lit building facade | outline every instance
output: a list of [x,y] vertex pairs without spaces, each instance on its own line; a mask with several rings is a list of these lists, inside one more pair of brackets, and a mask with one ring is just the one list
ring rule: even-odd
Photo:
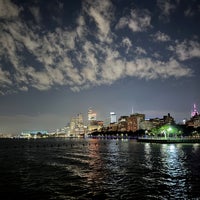
[[137,114],[133,114],[129,116],[121,116],[118,121],[118,131],[132,131],[134,132],[140,129],[140,123],[145,120],[145,115],[143,114],[135,113]]
[[196,114],[195,116],[191,117],[192,118],[185,123],[187,124],[185,125],[190,126],[195,128],[200,127],[200,114],[198,115]]
[[89,107],[88,114],[88,119],[89,123],[91,121],[93,121],[97,119],[96,117],[96,113],[90,108]]
[[171,125],[175,124],[175,120],[174,119],[170,114],[169,112],[168,114],[163,116],[163,118],[154,118],[146,120],[141,121],[140,124],[140,129],[146,130],[148,131],[154,128],[157,128],[162,126],[166,124],[171,124]]
[[123,131],[121,132],[126,131],[127,131],[128,121],[128,116],[121,116],[118,120],[118,131]]
[[83,119],[83,115],[81,114],[82,113],[78,114],[75,116],[71,118],[69,129],[70,129],[69,132],[69,136],[74,137],[79,137],[83,135],[84,135],[85,131],[84,123]]
[[20,135],[21,138],[35,138],[48,136],[48,132],[45,130],[31,130],[27,131],[23,131]]
[[110,123],[116,123],[117,121],[117,117],[115,113],[116,112],[110,112]]
[[94,121],[89,125],[88,126],[88,133],[90,133],[96,131],[101,131],[103,127],[103,121]]
[[97,116],[96,112],[94,112],[90,107],[88,110],[88,125],[87,130],[88,128],[88,133],[90,133],[96,131],[101,131],[103,127],[104,122],[103,121],[99,121],[97,120]]
[[170,113],[167,114],[169,115],[163,116],[163,123],[166,124],[174,124],[175,122],[174,118],[170,115]]
[[145,114],[141,114],[138,113],[134,114],[133,114],[128,117],[127,124],[127,131],[132,131],[134,132],[140,129],[140,123],[145,120]]
[[153,125],[155,124],[151,123],[153,122],[149,120],[145,120],[140,123],[140,128],[144,130],[149,131],[153,128],[157,127]]
[[108,131],[118,131],[118,123],[110,123],[108,127]]

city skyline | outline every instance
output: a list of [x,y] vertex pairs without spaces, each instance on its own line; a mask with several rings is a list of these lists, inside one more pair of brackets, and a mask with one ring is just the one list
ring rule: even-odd
[[193,104],[196,104],[198,111],[200,106],[199,80],[200,70],[200,28],[200,4],[198,0],[189,1],[183,0],[152,0],[148,1],[142,0],[104,0],[100,1],[96,0],[52,1],[54,0],[44,1],[0,0],[0,132],[13,133],[18,133],[24,130],[43,129],[51,130],[62,127],[68,123],[72,116],[82,112],[86,117],[89,107],[93,108],[98,115],[97,120],[103,120],[109,117],[111,112],[115,112],[117,117],[133,113],[144,113],[147,118],[159,118],[168,113],[172,115],[177,123],[190,118]]

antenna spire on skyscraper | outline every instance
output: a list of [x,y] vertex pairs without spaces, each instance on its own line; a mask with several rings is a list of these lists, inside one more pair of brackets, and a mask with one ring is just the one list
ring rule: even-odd
[[131,114],[135,113],[134,112],[133,109],[133,105],[132,108],[132,113]]

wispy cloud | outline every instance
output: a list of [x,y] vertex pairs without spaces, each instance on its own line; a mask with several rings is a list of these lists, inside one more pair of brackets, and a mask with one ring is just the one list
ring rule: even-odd
[[192,72],[190,69],[186,68],[182,65],[176,60],[172,58],[171,58],[166,62],[156,61],[149,58],[144,58],[142,59],[137,59],[133,61],[129,62],[126,63],[126,67],[127,75],[129,76],[133,76],[148,80],[160,78],[166,78],[173,77],[178,78],[183,76],[187,76],[192,74]]
[[160,19],[164,20],[165,22],[169,22],[171,13],[176,9],[176,4],[170,0],[157,0],[157,5],[159,8],[161,12],[160,17]]
[[170,41],[170,36],[169,36],[166,34],[159,31],[157,32],[155,32],[157,33],[153,35],[153,37],[155,41],[159,41],[163,42]]
[[121,29],[125,27],[131,28],[130,29],[134,32],[139,32],[144,31],[148,28],[151,27],[151,18],[150,14],[148,10],[138,10],[134,9],[133,11],[132,9],[130,15],[123,17],[121,17],[117,25],[116,26],[117,29]]
[[[94,86],[99,86],[103,84],[111,84],[118,80],[128,76],[150,80],[158,78],[180,77],[191,76],[192,70],[180,63],[172,56],[163,61],[150,57],[146,49],[137,45],[125,34],[121,37],[118,32],[127,28],[133,33],[140,32],[146,32],[148,28],[152,28],[151,21],[151,15],[149,11],[145,10],[132,9],[129,15],[123,16],[118,20],[115,19],[115,9],[113,4],[109,0],[99,1],[82,1],[82,9],[76,20],[76,26],[72,28],[71,26],[65,27],[59,27],[50,31],[45,29],[38,24],[42,17],[38,7],[29,8],[36,19],[37,26],[30,26],[20,17],[20,13],[24,10],[10,1],[0,0],[0,8],[7,11],[0,12],[0,16],[3,20],[0,23],[0,61],[4,61],[0,68],[0,92],[5,87],[13,91],[27,91],[31,88],[35,88],[39,90],[48,90],[54,87],[65,86],[73,91],[79,91]],[[192,41],[183,41],[185,42],[175,44],[169,48],[177,55],[180,61],[195,56],[199,56],[199,44]],[[161,32],[157,32],[154,37],[160,41],[170,41],[169,36]],[[133,56],[133,52],[140,56]],[[59,9],[63,9],[62,5]],[[141,55],[145,55],[144,59]]]
[[190,6],[188,9],[184,11],[184,15],[187,17],[190,17],[194,16],[194,12],[192,10]]
[[146,50],[141,47],[138,47],[137,45],[135,52],[136,54],[141,55],[143,54],[147,54]]
[[31,7],[29,9],[33,16],[36,22],[39,24],[41,21],[40,8],[35,6]]
[[7,85],[11,85],[12,83],[12,81],[10,79],[10,75],[8,71],[3,71],[0,67],[0,83],[4,85],[3,86]]
[[5,19],[10,19],[18,17],[20,12],[23,9],[14,4],[9,0],[1,0],[0,3],[0,18]]
[[110,27],[111,29],[110,24],[112,20],[113,6],[111,2],[112,1],[105,0],[101,0],[103,1],[87,1],[84,3],[83,4],[84,11],[93,19],[97,27],[97,29],[98,39],[103,42],[103,41],[112,42],[111,32]]
[[123,38],[122,43],[122,47],[123,45],[126,49],[126,53],[128,53],[130,48],[132,47],[132,43],[130,39],[128,37],[124,37],[126,38]]
[[193,58],[200,58],[200,43],[198,41],[190,40],[183,40],[185,41],[181,42],[176,41],[176,45],[172,46],[169,47],[169,50],[173,51],[177,56],[179,60],[183,61],[186,60]]

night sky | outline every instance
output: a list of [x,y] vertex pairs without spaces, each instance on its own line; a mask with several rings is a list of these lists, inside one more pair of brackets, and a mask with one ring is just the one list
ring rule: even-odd
[[136,113],[144,113],[147,118],[161,117],[170,113],[177,123],[186,118],[189,119],[193,103],[200,107],[200,0],[116,0],[70,0],[65,1],[59,0],[0,0],[0,133],[19,133],[25,130],[35,130],[44,129],[49,131],[63,127],[69,122],[71,117],[83,112],[86,121],[87,111],[89,107],[96,111],[98,120],[108,120],[110,112],[115,112],[118,118],[122,115],[130,115],[132,111]]

